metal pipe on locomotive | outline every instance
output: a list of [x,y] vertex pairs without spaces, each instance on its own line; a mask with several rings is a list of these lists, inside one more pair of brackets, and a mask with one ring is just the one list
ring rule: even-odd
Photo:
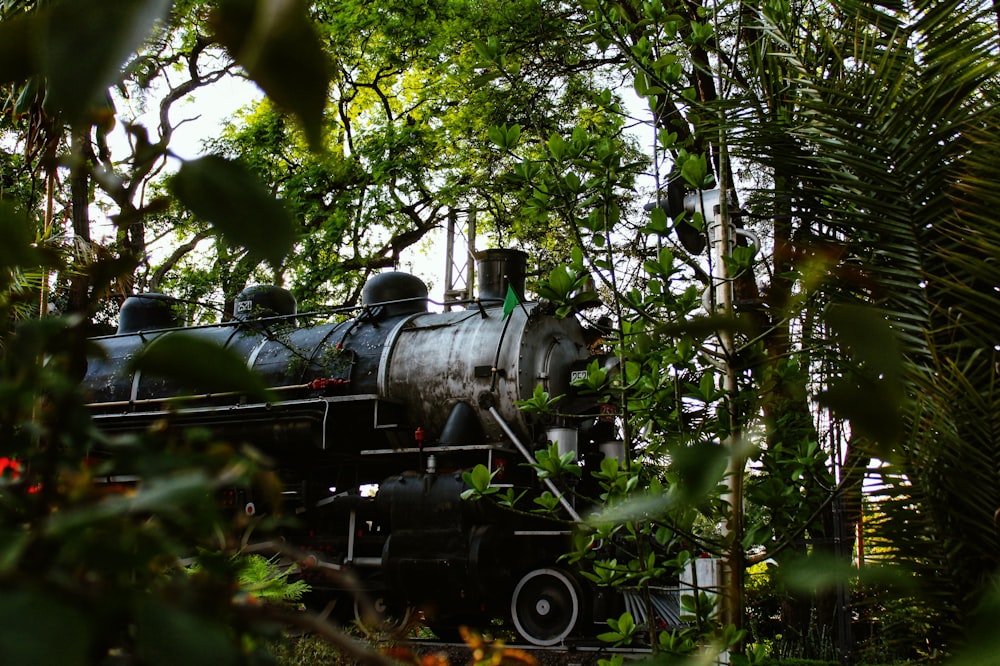
[[[578,416],[565,422],[577,431],[583,457],[602,457],[599,449],[614,445],[592,399],[574,395],[571,378],[591,361],[590,338],[576,318],[553,318],[537,303],[522,302],[505,317],[502,306],[509,285],[523,302],[526,254],[495,249],[480,256],[480,295],[461,310],[429,313],[427,287],[415,276],[397,272],[377,274],[363,288],[361,309],[350,320],[315,323],[295,311],[295,300],[288,291],[270,286],[249,288],[237,299],[233,320],[214,326],[176,327],[168,298],[151,295],[130,297],[122,307],[118,334],[95,339],[104,355],[91,360],[85,379],[96,424],[107,432],[138,432],[163,419],[174,428],[205,428],[221,439],[252,444],[272,459],[286,490],[282,510],[295,514],[304,526],[303,544],[334,564],[359,570],[376,596],[391,606],[421,608],[436,629],[506,617],[529,642],[549,646],[609,616],[602,594],[557,561],[570,543],[567,524],[505,511],[490,503],[463,501],[462,471],[482,463],[495,473],[495,483],[538,487],[534,471],[524,464],[532,449],[547,444],[546,423],[516,407],[540,384],[552,395],[567,394]],[[128,360],[153,339],[181,330],[235,351],[281,398],[267,403],[246,402],[245,397],[204,394],[169,406],[179,389],[168,381],[128,370]],[[362,496],[358,490],[367,483],[379,486],[374,498]],[[572,502],[563,499],[565,514],[577,517]]]

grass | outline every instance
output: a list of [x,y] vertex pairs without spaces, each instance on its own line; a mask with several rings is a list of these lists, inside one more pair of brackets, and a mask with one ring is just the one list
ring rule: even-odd
[[304,636],[300,637],[287,637],[273,643],[270,649],[276,660],[277,666],[351,666],[354,662],[344,658],[336,648],[319,637],[311,636]]

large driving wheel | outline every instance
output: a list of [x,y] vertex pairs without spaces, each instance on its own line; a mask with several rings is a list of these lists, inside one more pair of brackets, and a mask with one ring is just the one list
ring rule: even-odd
[[547,646],[559,644],[575,629],[581,616],[581,593],[578,585],[569,574],[559,569],[544,568],[531,571],[520,580],[513,593],[511,604],[511,615],[516,629],[523,638],[534,645]]
[[395,633],[406,628],[412,619],[414,611],[412,607],[383,595],[374,595],[361,599],[355,599],[354,606],[354,620],[357,627],[367,634]]

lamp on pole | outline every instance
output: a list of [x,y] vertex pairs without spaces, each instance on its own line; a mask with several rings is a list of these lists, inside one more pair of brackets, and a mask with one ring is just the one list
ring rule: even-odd
[[[722,360],[723,385],[729,417],[729,430],[721,443],[729,455],[725,499],[730,509],[723,525],[725,552],[722,569],[723,605],[720,612],[723,623],[739,629],[743,627],[745,558],[742,542],[744,529],[743,524],[744,473],[747,459],[742,439],[742,425],[736,404],[739,390],[739,373],[735,362],[736,344],[733,324],[735,317],[733,290],[733,277],[729,273],[730,261],[738,236],[744,236],[759,248],[759,239],[752,233],[736,226],[730,213],[734,204],[722,193],[729,191],[727,187],[684,193],[681,184],[672,183],[665,198],[647,206],[647,210],[657,207],[663,208],[675,222],[675,229],[682,245],[693,254],[700,255],[707,246],[710,282],[703,299],[704,308],[711,314],[719,316],[723,322],[717,333]],[[700,213],[704,226],[702,232],[686,221],[684,217]]]

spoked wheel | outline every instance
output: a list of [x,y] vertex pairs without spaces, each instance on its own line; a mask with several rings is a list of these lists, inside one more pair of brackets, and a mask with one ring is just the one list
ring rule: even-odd
[[413,616],[414,611],[412,607],[399,602],[394,602],[386,597],[378,595],[373,595],[368,599],[369,603],[356,599],[354,603],[354,618],[356,625],[366,633],[393,633],[407,627]]
[[578,585],[565,571],[550,568],[532,570],[520,580],[513,593],[511,604],[511,615],[516,629],[523,638],[534,645],[547,646],[559,644],[575,629],[581,616],[581,593]]

